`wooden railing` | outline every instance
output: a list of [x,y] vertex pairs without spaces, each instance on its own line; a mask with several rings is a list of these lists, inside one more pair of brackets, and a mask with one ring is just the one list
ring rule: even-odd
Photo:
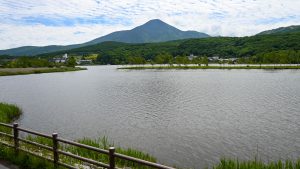
[[[0,144],[13,148],[16,154],[17,154],[21,151],[34,156],[53,162],[55,168],[58,168],[58,166],[61,166],[72,169],[76,169],[76,167],[65,163],[60,160],[60,155],[67,156],[87,163],[96,166],[111,169],[116,169],[116,158],[122,159],[142,165],[155,168],[162,169],[174,169],[174,168],[155,163],[139,159],[125,155],[121,154],[115,152],[115,148],[110,146],[109,150],[106,150],[94,147],[68,140],[59,138],[57,133],[53,133],[52,136],[41,133],[27,129],[21,128],[18,125],[18,123],[14,123],[13,125],[2,123],[0,123],[0,126],[6,127],[12,129],[13,129],[13,134],[8,134],[4,132],[0,132],[0,136],[7,137],[13,139],[13,144],[6,142],[0,141]],[[109,160],[109,165],[92,159],[87,158],[74,154],[59,149],[59,145],[60,143],[86,149],[92,152],[96,152],[102,154],[107,155]],[[51,146],[46,145],[36,142],[22,138],[18,135],[20,131],[26,133],[37,136],[49,139],[52,139],[53,145]],[[53,154],[53,158],[46,157],[38,154],[27,149],[21,147],[19,142],[22,142],[28,144],[47,150],[52,151]]]

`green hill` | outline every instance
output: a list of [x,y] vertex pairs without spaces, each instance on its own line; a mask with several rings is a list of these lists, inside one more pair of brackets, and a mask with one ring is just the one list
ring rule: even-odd
[[128,63],[130,59],[140,57],[145,60],[150,60],[154,61],[156,56],[163,54],[168,54],[173,57],[180,56],[187,56],[191,54],[198,56],[205,56],[209,57],[218,56],[222,58],[256,58],[256,62],[266,62],[268,61],[263,61],[261,57],[265,57],[264,55],[271,57],[274,52],[283,52],[285,56],[290,52],[296,52],[300,51],[300,33],[287,33],[289,34],[260,35],[249,37],[216,37],[197,39],[190,39],[173,41],[156,43],[148,43],[136,44],[113,42],[104,42],[99,44],[58,52],[45,54],[39,56],[48,57],[53,57],[67,53],[71,55],[78,55],[99,54],[98,61],[103,64],[124,64]]
[[264,35],[275,34],[290,33],[300,32],[300,26],[290,26],[288,27],[282,27],[275,29],[265,31],[258,34],[259,35]]

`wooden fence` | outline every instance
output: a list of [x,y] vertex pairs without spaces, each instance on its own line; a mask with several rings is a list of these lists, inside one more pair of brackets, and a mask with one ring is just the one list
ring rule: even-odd
[[[24,152],[31,155],[53,162],[55,168],[58,168],[58,166],[61,166],[72,169],[76,169],[76,167],[69,164],[63,163],[65,162],[60,161],[60,155],[67,156],[93,165],[99,167],[110,169],[115,169],[116,167],[115,159],[117,158],[125,160],[146,166],[161,169],[174,169],[174,168],[155,163],[139,159],[125,155],[121,154],[115,152],[115,148],[110,146],[109,150],[106,150],[94,147],[68,140],[59,138],[57,133],[53,133],[52,136],[41,133],[27,129],[21,128],[18,125],[18,123],[14,123],[13,125],[2,123],[0,123],[0,127],[1,126],[9,128],[13,130],[13,134],[8,134],[4,132],[0,132],[0,135],[13,139],[13,145],[6,142],[0,141],[0,144],[13,148],[14,148],[16,155],[20,151]],[[92,159],[87,158],[74,154],[59,149],[59,143],[64,143],[64,144],[86,149],[92,152],[96,152],[102,154],[107,155],[109,160],[109,165]],[[25,149],[20,146],[19,142],[26,143],[43,149],[48,150],[53,152],[53,158],[45,157],[29,150]],[[19,136],[19,132],[22,132],[49,139],[52,139],[53,145],[52,147],[50,146],[22,138]]]

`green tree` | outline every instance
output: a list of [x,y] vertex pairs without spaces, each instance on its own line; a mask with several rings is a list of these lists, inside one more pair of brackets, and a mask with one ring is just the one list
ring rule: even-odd
[[162,53],[158,54],[154,59],[154,62],[158,64],[172,64],[172,62],[173,58],[171,54],[167,53]]
[[207,56],[206,56],[202,58],[202,63],[206,65],[207,67],[208,65],[208,61],[209,63]]
[[73,56],[71,57],[67,60],[66,66],[71,67],[75,67],[76,65],[76,60]]

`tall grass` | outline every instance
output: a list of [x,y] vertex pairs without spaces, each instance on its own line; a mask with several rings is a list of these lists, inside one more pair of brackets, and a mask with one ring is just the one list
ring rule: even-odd
[[275,162],[273,162],[265,163],[260,160],[255,159],[250,161],[243,161],[241,162],[238,160],[222,159],[219,164],[213,167],[213,169],[300,169],[300,160],[296,161],[288,160],[283,161],[279,160]]
[[[16,119],[20,117],[21,113],[21,109],[19,108],[15,105],[4,103],[0,103],[0,122],[6,123],[10,123],[14,121]],[[0,131],[11,134],[10,133],[13,131],[11,129],[6,127],[0,126]]]
[[[48,73],[63,72],[78,71],[83,70],[87,70],[86,68],[74,67],[61,67],[59,68],[38,68],[34,69],[26,70],[26,68],[21,69],[23,70],[13,71],[1,71],[0,69],[0,76],[5,76],[20,75],[35,74]],[[7,69],[9,69],[8,67]]]
[[13,105],[5,103],[0,103],[0,122],[6,123],[10,123],[14,121],[15,119],[19,118],[19,117],[21,114],[21,109],[19,108],[15,105]]
[[121,67],[117,69],[121,69],[134,70],[153,69],[230,69],[228,70],[233,69],[272,69],[270,70],[279,69],[300,69],[300,66],[255,66],[257,65],[253,66],[225,66],[227,65],[221,66],[195,66],[184,65],[180,66],[145,66]]
[[16,165],[22,169],[54,169],[54,168],[53,164],[47,161],[22,152],[19,152],[17,156],[16,155],[13,149],[6,147],[7,146],[0,145],[0,159],[6,160]]
[[[62,144],[61,143],[59,149],[65,151],[84,157],[91,159],[108,164],[109,160],[108,155],[103,154],[82,148],[70,145]],[[109,149],[109,147],[115,147],[115,145],[109,141],[107,137],[103,137],[101,138],[95,139],[85,138],[77,140],[76,142],[98,148],[103,149]],[[156,159],[150,155],[146,153],[134,149],[128,148],[129,149],[124,149],[120,147],[116,147],[116,152],[119,153],[133,157],[145,160],[147,161],[156,162]],[[116,158],[116,165],[119,167],[126,167],[142,169],[150,169],[150,167],[143,166],[129,161]],[[41,144],[52,146],[52,140],[50,139],[45,138],[41,137],[35,137],[27,136],[26,140],[27,139]],[[83,166],[88,165],[87,164],[78,160],[73,159],[69,157],[61,155],[60,160],[66,163],[73,165],[81,165]],[[39,150],[39,153],[42,153],[44,157],[45,156],[52,156],[51,152],[50,152],[46,150]],[[26,147],[32,150],[31,148],[34,148],[30,145],[26,145]]]

